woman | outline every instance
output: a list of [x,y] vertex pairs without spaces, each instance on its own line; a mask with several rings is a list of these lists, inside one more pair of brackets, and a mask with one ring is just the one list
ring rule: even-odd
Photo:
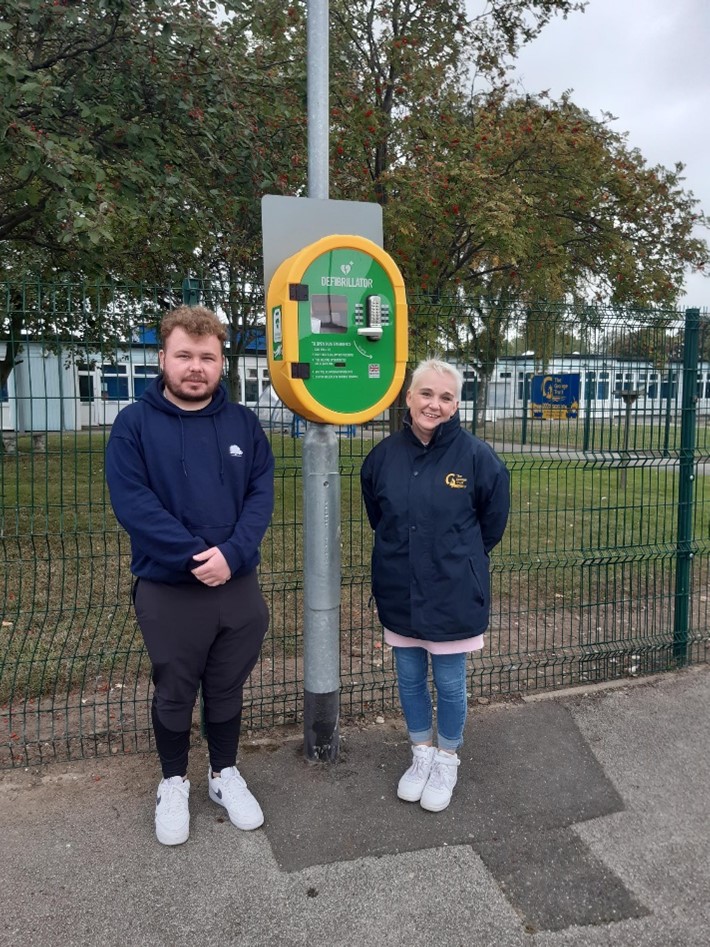
[[[387,643],[393,647],[401,705],[412,745],[413,761],[398,783],[398,797],[436,813],[448,807],[456,781],[467,706],[467,653],[483,648],[483,633],[488,626],[490,603],[489,552],[502,538],[509,511],[509,473],[491,448],[461,427],[458,410],[462,386],[461,372],[445,362],[434,359],[421,362],[413,372],[403,429],[379,442],[366,457],[361,472],[363,498],[370,523],[375,533],[372,560],[372,589]],[[433,746],[432,700],[427,680],[430,660],[437,697],[437,747]]]

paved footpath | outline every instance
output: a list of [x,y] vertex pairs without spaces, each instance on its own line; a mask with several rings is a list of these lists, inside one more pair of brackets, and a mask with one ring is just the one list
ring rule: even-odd
[[267,814],[263,830],[240,833],[207,798],[205,748],[196,747],[190,760],[192,832],[187,844],[170,850],[154,840],[152,818],[157,772],[155,759],[126,757],[0,772],[0,944],[16,947],[115,947],[185,945],[413,947],[576,947],[706,947],[710,942],[710,665],[610,687],[572,691],[524,701],[477,706],[469,717],[459,781],[451,807],[437,816],[395,799],[395,785],[410,756],[400,719],[344,730],[340,762],[330,766],[306,764],[296,738],[244,746],[241,768]]

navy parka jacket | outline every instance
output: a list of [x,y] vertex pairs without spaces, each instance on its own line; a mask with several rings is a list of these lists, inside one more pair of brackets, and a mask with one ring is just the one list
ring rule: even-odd
[[369,521],[375,533],[372,560],[372,588],[381,624],[402,636],[433,641],[456,641],[480,634],[488,627],[490,607],[489,551],[502,539],[510,507],[509,472],[493,450],[483,441],[461,428],[458,413],[437,427],[428,446],[421,443],[412,431],[409,412],[405,418],[404,429],[384,439],[367,455],[361,470],[362,493]]

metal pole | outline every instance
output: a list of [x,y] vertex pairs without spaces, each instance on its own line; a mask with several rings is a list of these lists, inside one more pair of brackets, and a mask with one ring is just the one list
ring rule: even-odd
[[304,752],[308,760],[336,761],[339,749],[339,623],[340,601],[340,484],[337,437],[332,425],[308,425],[304,441],[303,460],[304,502]]
[[686,310],[681,423],[681,436],[679,458],[678,529],[677,535],[674,634],[673,650],[676,662],[680,665],[686,664],[688,647],[692,562],[694,554],[693,529],[693,490],[695,475],[695,451],[697,400],[697,378],[700,314],[699,308]]
[[329,0],[308,0],[307,15],[307,116],[308,138],[308,198],[326,200],[329,196]]
[[[309,424],[305,433],[303,447],[304,539],[304,753],[307,760],[335,762],[339,751],[339,625],[341,566],[340,555],[340,486],[338,441],[332,425]],[[329,53],[329,0],[309,0],[307,34],[308,132],[308,197],[327,201],[329,195],[329,90],[328,75]]]

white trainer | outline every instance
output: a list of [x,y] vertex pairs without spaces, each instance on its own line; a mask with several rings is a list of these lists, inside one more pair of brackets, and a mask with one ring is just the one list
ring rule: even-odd
[[457,755],[438,751],[435,755],[428,780],[421,795],[420,804],[425,810],[436,812],[442,811],[449,805],[457,779],[457,771],[460,761]]
[[156,837],[161,844],[168,845],[178,845],[187,841],[189,834],[190,817],[189,812],[189,802],[190,782],[178,776],[161,780],[156,793],[155,822]]
[[412,745],[413,762],[398,782],[397,796],[404,801],[413,802],[418,802],[427,783],[436,751],[434,747],[422,745]]
[[238,828],[244,830],[252,830],[261,826],[264,821],[264,815],[258,802],[249,790],[246,783],[236,766],[222,768],[220,776],[213,777],[211,767],[208,771],[208,782],[210,799],[227,810],[231,822]]

